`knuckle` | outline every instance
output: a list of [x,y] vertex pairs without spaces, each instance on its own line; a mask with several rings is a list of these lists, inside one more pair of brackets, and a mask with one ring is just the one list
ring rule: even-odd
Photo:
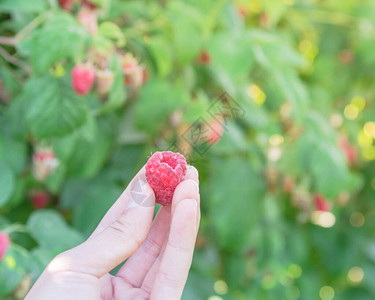
[[179,253],[187,254],[191,252],[192,251],[192,247],[189,245],[183,245],[172,242],[169,242],[168,246],[174,250]]
[[161,247],[156,241],[149,237],[147,237],[144,242],[143,245],[143,246],[147,252],[148,252],[152,255],[155,256],[159,254]]
[[168,286],[174,288],[183,288],[183,282],[180,281],[177,277],[162,269],[160,269],[159,272],[159,280],[162,285]]
[[134,230],[134,226],[130,223],[126,217],[123,216],[119,218],[107,228],[117,235],[127,243],[132,242],[136,245],[138,249],[142,242],[136,235]]

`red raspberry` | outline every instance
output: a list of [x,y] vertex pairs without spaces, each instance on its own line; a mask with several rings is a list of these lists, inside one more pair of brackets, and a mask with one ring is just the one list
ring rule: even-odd
[[88,93],[91,89],[93,85],[95,77],[95,73],[93,69],[87,66],[83,65],[77,65],[73,68],[72,73],[72,85],[76,93],[80,95],[84,95]]
[[31,195],[31,200],[32,204],[35,209],[42,209],[46,207],[49,201],[49,195],[46,191],[40,190],[36,191],[34,191]]
[[83,0],[83,5],[90,9],[92,9],[92,10],[97,8],[96,4],[93,3],[88,0]]
[[355,147],[355,146],[352,145],[349,140],[346,136],[343,136],[339,138],[338,143],[339,148],[342,150],[344,154],[348,164],[351,166],[355,165],[357,158],[357,151]]
[[329,211],[331,210],[331,206],[329,202],[327,202],[323,195],[319,194],[315,194],[314,196],[315,206],[318,211]]
[[202,65],[207,65],[211,63],[211,56],[209,52],[203,49],[199,54],[198,59],[197,57],[197,62]]
[[9,247],[10,243],[10,240],[7,234],[0,232],[0,261],[1,261],[5,253]]
[[67,11],[71,11],[73,9],[74,1],[75,0],[58,0],[59,4],[61,8]]
[[147,181],[150,185],[154,191],[155,195],[156,202],[162,205],[167,205],[171,204],[173,196],[174,191],[177,185],[184,179],[186,172],[187,167],[187,163],[185,158],[182,154],[169,151],[162,152],[157,152],[152,155],[149,159],[146,165],[146,177]]
[[221,138],[223,134],[224,129],[223,126],[223,120],[221,121],[215,119],[211,121],[210,121],[208,125],[207,126],[207,143],[211,145],[215,144],[220,141]]

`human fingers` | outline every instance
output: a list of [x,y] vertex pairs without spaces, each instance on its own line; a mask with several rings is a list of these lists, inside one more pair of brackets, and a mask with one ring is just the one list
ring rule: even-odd
[[199,209],[198,205],[199,201],[199,188],[195,181],[188,179],[179,184],[175,192],[172,204],[172,221],[169,236],[163,252],[158,258],[154,265],[145,279],[142,288],[151,293],[151,299],[180,299],[181,294],[186,281],[187,276],[191,263],[199,220],[198,215]]
[[[135,196],[131,194],[132,189],[127,188],[110,210],[111,212],[104,217],[101,223],[101,228],[84,243],[59,255],[51,262],[48,268],[50,272],[70,271],[80,273],[84,273],[100,277],[107,273],[135,252],[143,242],[147,235],[151,225],[154,208],[154,194],[151,188],[143,181],[142,177],[137,175],[130,185],[135,185],[142,186],[142,191]],[[147,204],[140,200],[143,199],[147,199]]]

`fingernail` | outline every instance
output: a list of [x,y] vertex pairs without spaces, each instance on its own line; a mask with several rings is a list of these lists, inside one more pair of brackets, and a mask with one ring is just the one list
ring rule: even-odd
[[129,195],[130,195],[126,208],[126,209],[130,209],[139,206],[150,206],[154,205],[154,197],[153,192],[149,186],[148,186],[147,182],[140,178],[134,182],[131,187]]
[[198,192],[200,188],[199,189],[199,184],[194,180],[192,179],[188,179],[191,181],[196,185]]

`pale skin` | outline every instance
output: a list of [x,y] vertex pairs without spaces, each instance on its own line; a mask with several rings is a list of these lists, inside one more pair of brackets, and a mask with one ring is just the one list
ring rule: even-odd
[[[193,167],[188,167],[185,179],[176,188],[171,206],[161,207],[153,221],[154,205],[140,205],[132,200],[129,185],[118,199],[108,211],[92,234],[86,241],[74,248],[60,254],[52,260],[27,295],[25,300],[69,299],[91,300],[95,299],[148,300],[176,300],[180,298],[187,279],[192,260],[195,242],[200,220],[200,201],[198,171]],[[155,201],[153,191],[146,182],[144,192],[150,196],[151,201]],[[127,259],[127,260],[115,276],[107,273]],[[142,180],[140,174],[144,174],[144,166],[131,182]]]

